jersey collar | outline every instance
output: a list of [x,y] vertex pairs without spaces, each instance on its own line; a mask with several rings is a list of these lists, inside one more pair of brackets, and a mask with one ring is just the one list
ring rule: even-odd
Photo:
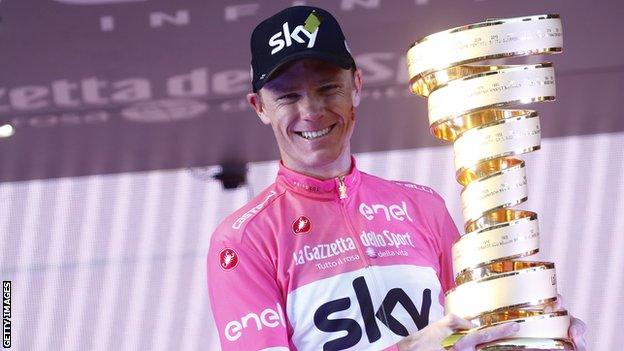
[[279,163],[279,168],[277,176],[277,183],[284,185],[290,190],[308,196],[317,198],[336,199],[340,198],[339,188],[341,181],[346,187],[347,198],[352,195],[359,185],[361,176],[361,172],[357,168],[355,158],[351,155],[351,168],[348,174],[344,175],[342,179],[340,177],[324,180],[319,179],[299,173],[286,167],[281,160]]

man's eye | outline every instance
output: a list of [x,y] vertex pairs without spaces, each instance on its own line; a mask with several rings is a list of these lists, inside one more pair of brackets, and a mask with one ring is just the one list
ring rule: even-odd
[[286,94],[279,97],[278,98],[277,100],[281,101],[286,100],[292,100],[297,98],[298,96],[298,94],[294,93],[288,93],[290,94]]
[[331,92],[339,88],[339,85],[337,84],[329,84],[331,85],[327,85],[323,86],[320,88],[321,92]]

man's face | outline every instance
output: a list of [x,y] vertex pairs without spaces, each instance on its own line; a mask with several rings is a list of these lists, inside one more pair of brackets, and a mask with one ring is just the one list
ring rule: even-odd
[[350,139],[353,132],[355,116],[354,107],[358,105],[361,82],[361,75],[358,70],[354,73],[327,62],[310,59],[301,59],[280,69],[271,80],[262,87],[258,94],[248,94],[248,100],[263,122],[271,125],[279,147],[282,160],[288,168],[313,174],[313,170],[330,170],[350,165]]

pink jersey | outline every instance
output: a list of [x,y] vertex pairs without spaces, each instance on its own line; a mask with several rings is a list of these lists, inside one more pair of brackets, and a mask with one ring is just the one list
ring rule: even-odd
[[329,180],[320,180],[296,173],[281,164],[276,181],[245,206],[226,218],[213,234],[207,260],[209,295],[223,350],[271,350],[276,351],[299,350],[394,350],[396,343],[409,334],[442,317],[444,292],[452,287],[451,245],[459,235],[441,197],[429,188],[407,182],[389,181],[358,171],[354,161],[349,175]]

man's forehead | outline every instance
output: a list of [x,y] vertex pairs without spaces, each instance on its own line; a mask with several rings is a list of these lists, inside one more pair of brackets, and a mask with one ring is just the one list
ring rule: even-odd
[[276,90],[281,91],[293,88],[305,82],[318,83],[342,79],[344,73],[348,71],[336,65],[325,61],[310,59],[302,59],[286,64],[271,75],[271,77],[264,87],[270,90]]

